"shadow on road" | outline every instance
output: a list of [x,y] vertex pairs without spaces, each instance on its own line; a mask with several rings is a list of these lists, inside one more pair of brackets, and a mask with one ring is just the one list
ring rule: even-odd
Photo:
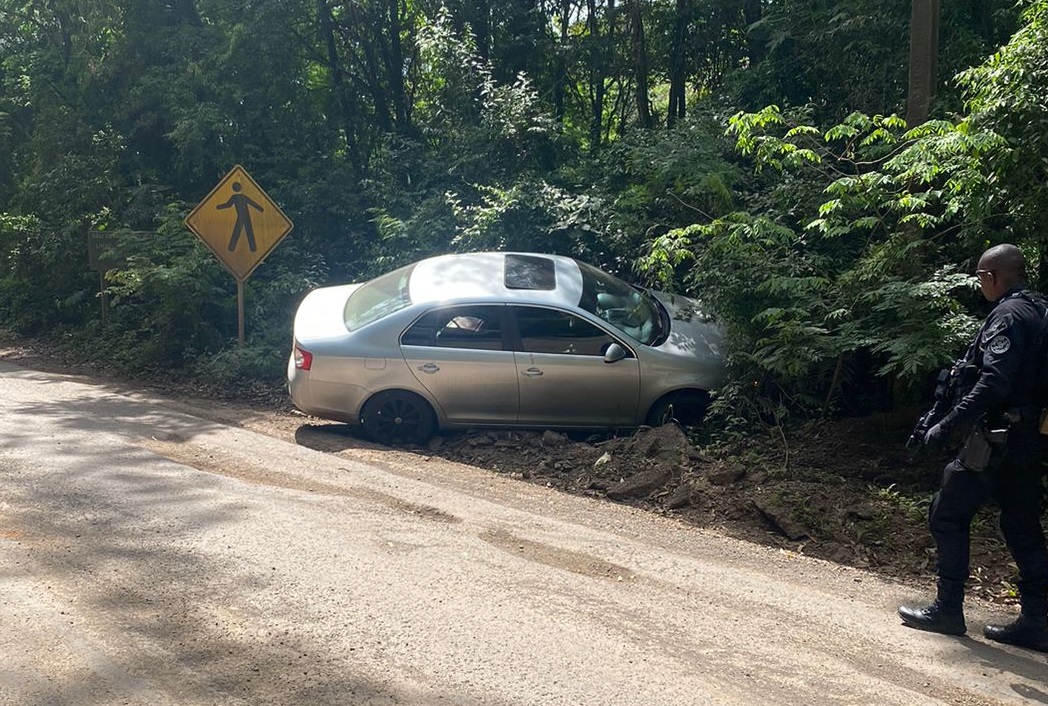
[[[56,669],[26,676],[16,701],[21,706],[102,706],[122,697],[133,703],[149,702],[143,689],[168,696],[172,703],[315,704],[493,703],[490,698],[463,700],[460,695],[424,688],[406,693],[396,678],[373,680],[374,660],[382,656],[381,646],[363,641],[355,652],[332,649],[353,637],[353,622],[366,619],[346,600],[347,612],[323,622],[303,623],[301,610],[264,611],[252,597],[281,592],[278,575],[252,561],[251,545],[271,538],[245,535],[236,529],[260,509],[228,491],[229,479],[189,469],[127,442],[128,435],[188,440],[218,425],[95,388],[72,386],[52,402],[6,403],[5,433],[0,443],[0,483],[5,501],[0,505],[0,541],[6,558],[3,579],[47,592],[47,600],[71,607],[72,626],[62,649],[74,652],[87,641],[104,661],[80,655],[88,669]],[[241,561],[231,567],[207,542],[227,542]],[[28,371],[12,374],[45,386],[65,381]],[[28,664],[43,664],[49,658],[30,656]],[[342,640],[330,639],[337,625]]]
[[[1005,647],[966,638],[962,643],[985,669],[1007,673],[1034,683],[1044,684],[1048,670],[1048,657],[1040,653],[1029,651],[1025,651],[1020,648]],[[1048,692],[1023,683],[1015,683],[1010,686],[1019,696],[1032,702],[1048,704]]]

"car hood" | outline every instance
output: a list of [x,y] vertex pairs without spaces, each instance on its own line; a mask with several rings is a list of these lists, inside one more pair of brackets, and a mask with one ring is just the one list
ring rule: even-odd
[[346,336],[347,331],[344,319],[344,308],[349,295],[362,285],[359,283],[317,288],[307,294],[298,307],[294,322],[294,336],[299,342]]
[[706,367],[717,368],[725,368],[725,331],[706,314],[698,301],[685,296],[656,291],[650,291],[666,308],[671,318],[671,329],[669,337],[656,349],[675,355],[686,355],[695,356],[698,361]]

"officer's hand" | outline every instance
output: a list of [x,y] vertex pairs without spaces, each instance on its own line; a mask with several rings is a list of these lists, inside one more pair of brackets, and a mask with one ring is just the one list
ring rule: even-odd
[[925,446],[931,446],[940,444],[944,439],[945,435],[945,431],[940,424],[935,424],[926,432],[923,440]]

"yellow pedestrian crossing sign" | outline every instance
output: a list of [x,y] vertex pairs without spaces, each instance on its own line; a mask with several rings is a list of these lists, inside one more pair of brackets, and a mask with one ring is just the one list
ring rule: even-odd
[[203,241],[239,282],[243,282],[287,234],[291,232],[293,224],[261,188],[240,165],[236,165],[198,205],[185,220],[186,226]]

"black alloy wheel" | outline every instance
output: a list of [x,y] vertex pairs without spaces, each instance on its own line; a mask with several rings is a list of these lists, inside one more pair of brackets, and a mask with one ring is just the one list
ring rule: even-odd
[[366,434],[374,441],[387,445],[421,445],[431,438],[436,428],[435,415],[427,402],[416,394],[402,391],[387,391],[375,395],[365,404],[361,414],[361,423]]

